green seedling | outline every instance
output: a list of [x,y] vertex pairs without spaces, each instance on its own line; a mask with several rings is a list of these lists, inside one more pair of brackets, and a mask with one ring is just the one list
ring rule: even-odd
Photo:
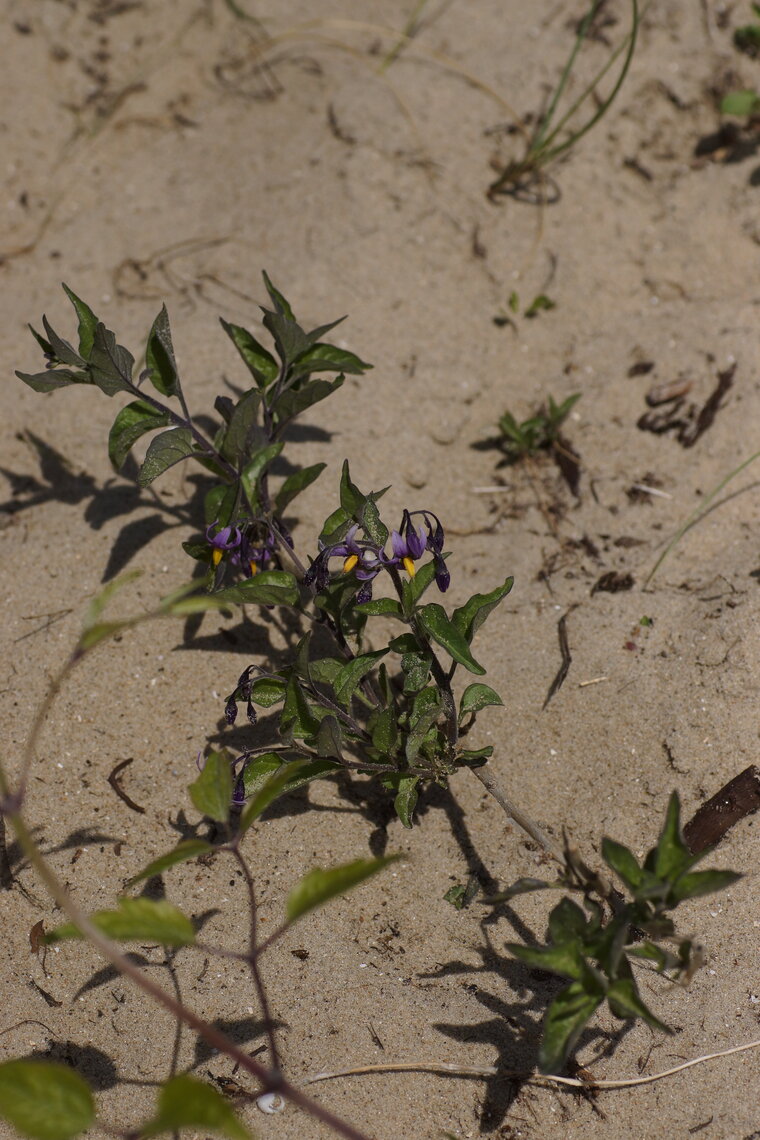
[[[734,46],[740,51],[754,59],[760,55],[760,23],[755,22],[735,28],[733,39]],[[750,6],[755,17],[760,18],[760,4],[753,2]]]
[[580,393],[575,393],[558,405],[550,395],[547,402],[533,415],[519,424],[511,412],[506,411],[499,421],[499,426],[501,433],[500,445],[505,454],[507,462],[514,463],[529,456],[534,456],[543,451],[551,451],[559,441],[561,428],[569,413],[580,397]]
[[[631,0],[631,28],[621,43],[611,51],[607,61],[564,112],[560,112],[560,106],[576,66],[581,48],[590,37],[595,19],[602,6],[603,0],[593,0],[586,14],[579,24],[574,43],[545,111],[539,118],[536,127],[526,140],[525,152],[519,159],[509,162],[489,188],[489,197],[514,193],[531,188],[545,169],[556,160],[570,151],[607,113],[618,95],[628,72],[634,54],[641,17],[637,0]],[[610,93],[598,100],[597,88],[622,55],[622,63]],[[596,109],[578,125],[579,112],[593,103]]]

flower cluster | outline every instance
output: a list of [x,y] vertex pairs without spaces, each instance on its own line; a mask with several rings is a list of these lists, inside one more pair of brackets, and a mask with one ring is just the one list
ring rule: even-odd
[[[415,563],[427,552],[432,553],[435,567],[435,581],[442,593],[448,588],[450,578],[443,555],[444,531],[439,519],[431,511],[423,510],[410,512],[404,509],[400,530],[392,530],[390,536],[392,554],[387,554],[383,546],[364,537],[357,537],[361,528],[357,523],[350,528],[342,541],[323,547],[304,576],[305,584],[323,590],[330,580],[329,560],[340,556],[343,560],[342,573],[353,573],[361,585],[356,598],[358,604],[371,600],[373,579],[384,569],[402,568],[413,578],[416,572]],[[414,515],[423,517],[424,526],[416,527],[412,520]]]
[[215,532],[218,523],[218,519],[206,529],[206,538],[211,547],[211,559],[213,567],[217,568],[225,556],[232,565],[242,570],[245,577],[251,577],[260,571],[265,564],[271,560],[275,552],[276,540],[270,531],[262,545],[254,546],[245,530],[236,526],[226,526]]

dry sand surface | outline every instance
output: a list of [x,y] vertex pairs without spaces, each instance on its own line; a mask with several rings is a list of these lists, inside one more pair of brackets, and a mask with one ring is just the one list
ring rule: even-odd
[[[145,609],[189,575],[174,510],[188,488],[178,467],[149,495],[110,470],[104,441],[118,403],[85,388],[38,396],[12,376],[41,364],[25,322],[72,330],[64,279],[136,353],[165,300],[190,406],[208,411],[225,380],[244,382],[217,316],[256,328],[266,268],[309,328],[348,312],[337,338],[376,367],[307,415],[292,446],[295,462],[330,465],[300,500],[294,533],[311,550],[347,456],[360,487],[385,486],[389,519],[405,506],[434,510],[447,525],[452,605],[515,574],[515,589],[479,637],[478,655],[506,706],[481,715],[474,744],[495,744],[493,764],[518,801],[559,840],[564,825],[591,860],[604,833],[643,853],[656,838],[671,790],[678,788],[686,816],[757,757],[760,664],[757,472],[753,466],[727,486],[718,508],[684,536],[645,590],[645,579],[667,540],[723,477],[755,450],[760,419],[757,135],[716,140],[719,94],[758,83],[758,64],[733,49],[732,28],[752,17],[749,5],[652,0],[629,76],[614,108],[537,190],[550,204],[486,195],[495,171],[522,147],[509,125],[540,108],[568,53],[582,2],[458,0],[426,4],[419,33],[383,71],[381,64],[410,15],[411,2],[244,0],[260,24],[222,0],[6,0],[0,92],[4,187],[0,213],[3,300],[1,721],[5,756],[17,765],[34,711],[76,639],[86,604],[104,582],[126,567],[143,571],[120,605]],[[521,1069],[534,1065],[543,1012],[556,984],[517,965],[504,943],[543,935],[551,898],[529,895],[484,926],[482,904],[456,911],[442,895],[474,874],[485,887],[541,872],[537,853],[467,772],[421,799],[414,829],[406,832],[365,785],[314,784],[282,801],[247,839],[265,926],[277,923],[288,888],[308,869],[385,851],[403,854],[394,868],[307,919],[263,961],[286,1072],[295,1085],[323,1069],[410,1059]],[[33,770],[27,813],[44,851],[85,908],[109,906],[131,873],[203,825],[186,797],[198,752],[221,737],[223,700],[243,667],[277,649],[270,624],[208,617],[189,643],[173,623],[142,627],[99,649],[75,674],[48,717]],[[509,1081],[409,1073],[356,1076],[313,1087],[313,1096],[375,1139],[660,1137],[746,1140],[760,1136],[760,1052],[744,1052],[644,1087],[590,1097]],[[146,1117],[172,1065],[209,1079],[232,1076],[232,1064],[175,1026],[85,947],[30,954],[29,929],[61,921],[35,875],[9,847],[17,885],[2,891],[0,1057],[43,1054],[72,1064],[95,1085],[104,1121],[124,1131]],[[685,991],[643,975],[644,998],[676,1031],[669,1038],[598,1015],[577,1053],[598,1079],[644,1075],[760,1036],[756,816],[728,833],[709,862],[746,874],[732,890],[687,905],[680,926],[705,942],[707,964]],[[134,945],[135,961],[252,1052],[264,1044],[260,1015],[244,966]],[[480,448],[507,407],[522,419],[550,394],[557,400],[581,392],[565,430],[583,465],[576,498],[551,462],[498,468],[499,452]],[[238,949],[246,937],[243,883],[220,858],[209,867],[192,862],[164,876],[168,897],[205,922],[204,938]],[[267,1117],[249,1102],[241,1116],[260,1138],[321,1140],[329,1130],[294,1108]],[[669,431],[642,430],[649,388],[679,379],[692,385]],[[630,18],[623,0],[611,0],[581,69],[602,65]],[[736,364],[732,385],[694,445],[684,447],[721,375]],[[542,707],[560,664],[558,621],[564,614],[572,663],[562,688]],[[123,785],[143,815],[118,799],[106,778],[124,760]],[[528,320],[523,311],[541,293],[556,305]],[[613,572],[621,590],[592,589]]]

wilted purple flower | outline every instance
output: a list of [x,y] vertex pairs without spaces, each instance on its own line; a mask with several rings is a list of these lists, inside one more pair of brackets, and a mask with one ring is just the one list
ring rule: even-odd
[[224,716],[228,725],[233,725],[237,717],[237,700],[246,701],[246,713],[250,724],[254,725],[257,720],[257,715],[251,699],[251,676],[254,666],[248,666],[239,677],[236,687],[226,700]]
[[231,550],[235,551],[240,547],[242,536],[240,529],[233,526],[222,527],[217,533],[212,533],[213,529],[219,524],[217,519],[206,530],[206,537],[212,548],[212,563],[214,567],[218,566],[224,554]]

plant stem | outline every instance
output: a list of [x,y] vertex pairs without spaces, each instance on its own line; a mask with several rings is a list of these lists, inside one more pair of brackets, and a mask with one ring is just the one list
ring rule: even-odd
[[499,804],[508,816],[541,847],[546,854],[564,868],[565,860],[561,847],[545,834],[538,825],[507,797],[489,765],[489,763],[477,768],[471,769],[473,774],[483,785]]

